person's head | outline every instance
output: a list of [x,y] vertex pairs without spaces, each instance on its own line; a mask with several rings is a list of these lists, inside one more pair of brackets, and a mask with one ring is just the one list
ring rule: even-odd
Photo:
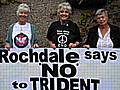
[[57,12],[60,19],[60,20],[64,20],[62,21],[67,20],[68,20],[70,16],[71,12],[72,14],[72,9],[69,3],[68,2],[64,2],[58,5],[58,9]]
[[96,19],[99,25],[106,25],[108,22],[108,14],[107,10],[103,9],[99,9],[97,10],[95,16],[96,14]]
[[28,5],[23,3],[24,4],[20,4],[18,7],[17,12],[17,14],[18,17],[19,23],[24,24],[27,22],[30,10],[29,6]]

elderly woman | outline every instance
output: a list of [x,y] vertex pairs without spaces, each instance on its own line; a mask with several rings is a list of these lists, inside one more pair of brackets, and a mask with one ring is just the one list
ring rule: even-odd
[[28,17],[30,12],[30,9],[28,5],[26,4],[20,4],[18,7],[17,13],[18,21],[15,23],[11,25],[10,26],[8,29],[8,33],[7,35],[5,48],[9,48],[7,49],[12,48],[31,48],[31,47],[35,48],[39,47],[37,43],[38,43],[38,41],[36,37],[36,29],[34,25],[29,23],[28,21]]
[[59,4],[57,12],[58,14],[59,20],[52,23],[49,28],[48,30],[47,37],[49,41],[50,47],[53,48],[66,48],[70,47],[68,48],[73,48],[78,46],[81,40],[80,36],[80,32],[78,27],[76,23],[73,23],[73,22],[69,20],[71,13],[72,13],[70,4],[66,2]]
[[116,26],[112,25],[108,23],[108,14],[106,10],[104,9],[99,9],[98,11],[97,9],[96,15],[96,19],[98,23],[98,25],[94,27],[89,30],[87,40],[84,46],[82,47],[91,48],[119,48],[120,46],[120,28]]

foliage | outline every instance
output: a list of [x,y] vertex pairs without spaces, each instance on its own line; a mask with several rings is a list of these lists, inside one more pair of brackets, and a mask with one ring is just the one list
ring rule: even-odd
[[81,11],[79,26],[80,24],[81,31],[81,35],[82,37],[86,36],[87,33],[89,28],[93,26],[91,25],[95,26],[93,25],[96,24],[96,21],[94,17],[94,12],[90,10],[86,10],[82,12]]
[[86,26],[86,25],[88,18],[92,15],[88,12],[83,12],[85,13],[81,13],[80,19],[80,23],[82,26]]
[[0,48],[3,47],[4,44],[3,39],[4,38],[0,37]]
[[107,0],[107,4],[113,3],[112,2],[113,0]]
[[55,10],[50,10],[50,18],[53,19],[57,16],[57,11]]
[[8,4],[18,2],[18,0],[0,0],[0,5]]

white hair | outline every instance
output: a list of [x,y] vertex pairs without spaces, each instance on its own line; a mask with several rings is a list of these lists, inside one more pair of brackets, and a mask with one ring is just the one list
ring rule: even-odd
[[68,2],[64,2],[58,5],[58,9],[57,12],[59,13],[61,9],[67,9],[70,14],[72,13],[72,9],[70,4]]
[[23,11],[30,12],[30,9],[28,5],[24,3],[22,5],[21,3],[18,7],[17,11],[17,15],[18,17],[19,13]]
[[108,14],[107,10],[103,9],[99,9],[97,10],[95,15],[98,16],[96,15],[101,15],[103,12],[107,17],[108,15]]

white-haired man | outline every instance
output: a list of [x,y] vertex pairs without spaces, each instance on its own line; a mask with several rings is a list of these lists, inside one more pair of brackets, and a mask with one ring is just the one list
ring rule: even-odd
[[29,48],[34,47],[32,48],[36,48],[40,47],[38,45],[38,41],[36,35],[36,29],[34,25],[28,22],[28,18],[30,11],[30,9],[28,5],[26,4],[21,4],[18,6],[17,13],[18,21],[15,23],[9,26],[7,35],[5,48],[9,49],[10,48]]

